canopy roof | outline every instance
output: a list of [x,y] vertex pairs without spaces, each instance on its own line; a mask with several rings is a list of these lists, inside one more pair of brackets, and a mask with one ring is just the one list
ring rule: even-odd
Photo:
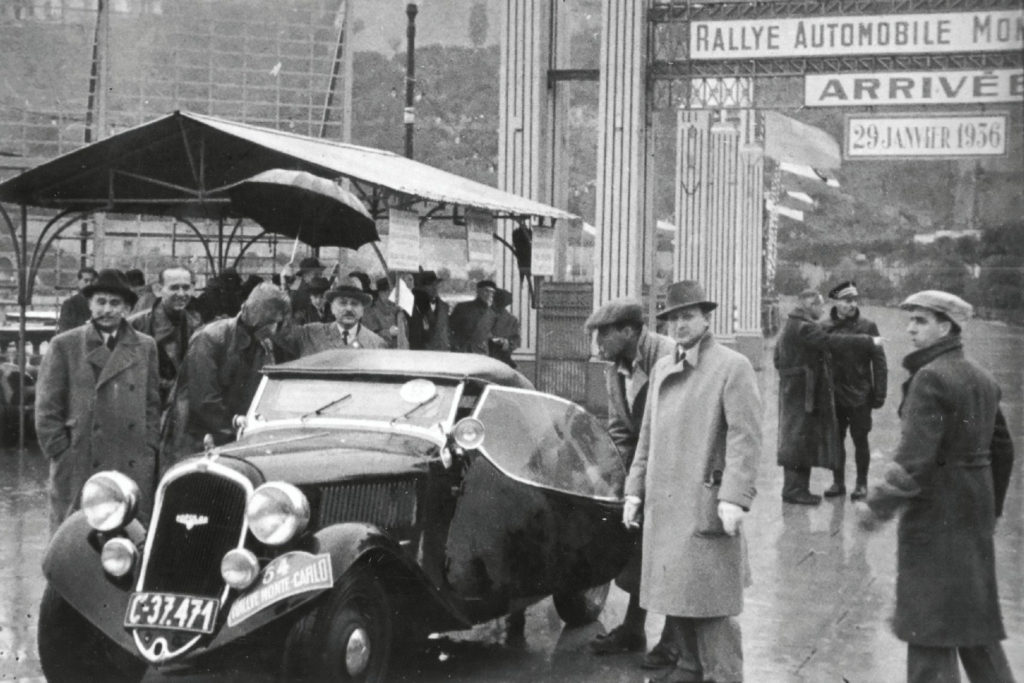
[[319,139],[198,114],[178,111],[53,159],[0,184],[0,201],[43,207],[123,213],[163,214],[207,218],[237,217],[224,191],[225,187],[273,167],[302,170],[326,177],[350,179],[376,216],[383,216],[387,209],[384,195],[398,195],[405,201],[423,200],[485,210],[500,218],[572,218],[568,212],[473,181],[387,151]]

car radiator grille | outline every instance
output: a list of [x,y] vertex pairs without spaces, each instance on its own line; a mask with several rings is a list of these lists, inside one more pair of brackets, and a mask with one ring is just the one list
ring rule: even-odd
[[248,493],[239,483],[210,472],[193,472],[173,480],[163,489],[160,507],[151,529],[153,537],[142,587],[144,591],[179,593],[219,598],[224,587],[220,572],[220,563],[225,553],[238,545]]
[[319,526],[349,521],[367,522],[393,532],[409,531],[415,527],[417,514],[417,481],[412,478],[389,479],[391,480],[357,481],[328,485],[321,487],[321,500],[318,517]]

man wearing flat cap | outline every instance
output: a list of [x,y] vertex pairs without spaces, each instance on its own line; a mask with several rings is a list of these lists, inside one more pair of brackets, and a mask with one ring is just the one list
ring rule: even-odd
[[658,360],[652,369],[645,409],[635,455],[626,481],[623,520],[628,529],[643,526],[643,553],[639,603],[646,609],[666,615],[666,626],[680,655],[673,668],[657,680],[672,682],[712,680],[722,683],[742,681],[743,660],[740,627],[735,617],[742,611],[744,587],[749,584],[749,567],[741,522],[756,495],[755,484],[761,448],[761,405],[755,371],[744,355],[718,344],[710,330],[710,315],[718,304],[708,299],[698,281],[681,281],[668,287],[666,309],[657,315],[668,322],[669,335],[678,343],[675,352]]
[[819,505],[822,496],[810,493],[809,486],[812,466],[835,471],[839,465],[840,451],[835,406],[831,354],[839,349],[868,355],[875,345],[881,345],[881,338],[862,334],[829,335],[818,322],[823,313],[823,296],[811,288],[800,294],[798,306],[790,312],[777,340],[774,352],[774,364],[779,374],[778,413],[779,417],[777,463],[784,468],[783,501],[790,504]]
[[[887,389],[887,366],[883,346],[873,346],[868,352],[839,348],[832,352],[835,406],[838,434],[838,463],[833,475],[833,485],[823,493],[827,497],[842,496],[846,494],[845,479],[846,458],[845,445],[846,432],[850,433],[855,450],[856,481],[851,500],[861,500],[867,496],[867,478],[870,461],[869,433],[872,427],[872,411],[881,408],[885,401]],[[834,302],[827,322],[823,326],[827,333],[835,335],[865,334],[874,337],[879,337],[878,328],[874,322],[861,315],[858,305],[859,292],[854,281],[844,281],[830,290],[827,297]]]
[[491,337],[496,315],[492,306],[497,286],[492,280],[479,280],[476,286],[476,296],[473,300],[457,304],[452,310],[450,321],[452,351],[488,355],[488,341]]
[[[658,359],[675,353],[675,340],[645,328],[644,311],[640,302],[632,299],[617,299],[608,302],[593,312],[584,325],[587,331],[592,334],[601,359],[611,363],[604,369],[608,399],[608,431],[617,446],[627,473],[632,463],[643,419],[649,375]],[[637,534],[634,539],[634,551],[627,566],[616,579],[617,584],[631,596],[623,623],[592,641],[591,648],[597,655],[646,650],[646,610],[640,606],[640,577],[642,562],[642,534]],[[678,654],[667,637],[669,631],[663,630],[661,642],[645,657],[645,667],[672,666]]]
[[929,290],[910,295],[901,305],[908,317],[907,331],[915,349],[902,361],[910,376],[903,386],[900,441],[880,485],[871,489],[866,503],[857,504],[861,525],[869,529],[902,511],[898,532],[896,606],[892,623],[896,637],[908,643],[907,680],[911,683],[958,681],[960,663],[973,683],[1014,681],[1001,642],[1006,636],[1001,617],[995,570],[994,525],[1002,511],[1013,463],[1013,448],[1000,406],[1000,389],[991,375],[964,355],[961,331],[973,311],[968,303],[951,293]]
[[343,285],[327,292],[326,298],[335,322],[325,323],[312,323],[300,326],[288,326],[278,336],[276,341],[299,357],[303,357],[325,350],[347,348],[357,349],[362,348],[374,349],[387,347],[386,341],[362,324],[365,307],[371,303],[371,296],[358,287],[350,285]]
[[141,489],[140,514],[145,521],[151,512],[158,465],[160,398],[157,345],[153,338],[134,329],[124,319],[137,297],[118,270],[104,270],[81,292],[88,300],[91,316],[90,322],[54,336],[42,361],[36,389],[35,422],[39,443],[50,464],[50,518],[52,531],[80,505],[80,489],[91,475],[103,470],[116,470],[132,478]]

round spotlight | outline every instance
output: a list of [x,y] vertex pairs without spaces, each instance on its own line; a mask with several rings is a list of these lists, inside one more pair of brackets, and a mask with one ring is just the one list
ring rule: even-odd
[[115,537],[106,541],[101,552],[101,563],[105,572],[114,577],[122,577],[128,574],[135,565],[138,555],[138,551],[135,545],[127,539],[122,537]]
[[484,425],[481,421],[475,418],[464,418],[458,422],[455,426],[452,434],[456,444],[463,449],[468,450],[477,448],[483,443],[485,435]]
[[304,494],[294,485],[283,482],[272,482],[262,485],[255,490],[247,505],[246,514],[249,527],[255,537],[265,544],[275,546],[285,544],[303,532],[308,524],[310,516],[310,505]]
[[259,565],[256,556],[249,550],[242,548],[231,549],[223,558],[220,567],[222,577],[227,584],[234,589],[241,590],[251,585],[259,573]]
[[81,506],[90,526],[99,531],[108,532],[122,528],[131,521],[134,516],[140,496],[139,488],[133,480],[118,471],[102,471],[90,477],[83,486],[81,497]]

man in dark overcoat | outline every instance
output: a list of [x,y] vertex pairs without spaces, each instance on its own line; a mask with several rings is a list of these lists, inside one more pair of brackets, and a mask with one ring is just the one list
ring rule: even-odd
[[777,463],[784,468],[783,500],[788,503],[814,505],[820,503],[821,497],[809,491],[811,467],[819,467],[835,470],[839,461],[839,444],[830,351],[840,349],[868,353],[882,339],[862,334],[828,335],[817,321],[823,315],[823,297],[815,290],[807,290],[800,295],[799,304],[789,315],[778,338],[774,352],[774,364],[779,374],[778,407],[779,418]]
[[317,313],[313,304],[310,291],[313,281],[324,273],[325,267],[316,256],[302,258],[299,265],[298,272],[299,281],[297,286],[291,293],[291,309],[293,318],[297,324],[303,324],[317,319]]
[[[633,460],[643,418],[649,375],[658,359],[675,353],[676,341],[647,329],[644,323],[644,311],[640,302],[632,299],[617,299],[608,302],[593,312],[584,325],[586,330],[592,334],[601,359],[610,362],[605,369],[605,380],[608,399],[608,431],[623,458],[624,471],[628,472]],[[597,655],[646,650],[646,611],[640,604],[640,576],[642,564],[642,533],[634,536],[633,552],[627,565],[616,579],[617,585],[628,593],[630,597],[623,623],[592,641],[591,648]],[[679,653],[673,651],[669,631],[664,629],[661,640],[644,659],[645,669],[673,665]]]
[[[887,369],[885,352],[881,346],[875,346],[867,353],[845,349],[836,349],[833,353],[834,391],[838,433],[839,459],[833,478],[833,485],[823,493],[827,497],[841,496],[846,494],[845,479],[846,457],[845,444],[846,432],[850,433],[855,449],[856,481],[851,500],[861,500],[867,496],[867,479],[870,462],[870,450],[868,435],[872,427],[872,411],[884,406],[887,390]],[[834,303],[824,329],[830,334],[866,334],[873,337],[879,337],[878,325],[862,315],[858,306],[859,293],[854,281],[844,281],[832,288],[828,295]]]
[[410,317],[408,329],[409,348],[415,350],[434,350],[451,351],[451,342],[449,321],[450,313],[449,305],[438,296],[438,287],[441,280],[434,271],[422,271],[414,275],[414,285],[413,292],[414,298],[413,311]]
[[90,320],[91,314],[87,297],[83,294],[82,290],[93,282],[97,276],[97,272],[93,267],[86,266],[79,269],[77,274],[79,291],[67,298],[62,302],[57,322],[57,332],[63,332],[84,324]]
[[487,343],[489,355],[502,361],[514,368],[518,366],[513,359],[513,353],[521,346],[521,328],[519,319],[508,310],[508,306],[513,302],[512,294],[509,290],[499,289],[494,294],[493,306],[495,313],[495,319],[491,331],[491,335]]
[[900,440],[882,483],[870,491],[867,502],[857,504],[862,525],[868,529],[902,511],[898,532],[896,602],[893,624],[896,637],[908,643],[908,682],[913,683],[959,682],[958,657],[971,682],[1010,682],[1014,680],[1000,642],[1006,637],[1000,611],[995,570],[994,525],[1002,510],[1013,462],[1013,448],[999,403],[1001,391],[990,373],[965,357],[960,333],[971,313],[971,306],[956,295],[930,289],[911,295],[900,306],[908,312],[908,332],[915,350],[902,361],[911,376],[903,385]]
[[732,683],[744,680],[740,625],[735,617],[743,610],[743,591],[750,578],[745,539],[740,525],[756,494],[755,484],[761,449],[761,406],[756,375],[747,357],[718,343],[709,329],[711,312],[717,307],[696,281],[682,281],[669,286],[665,310],[659,313],[680,349],[656,361],[651,373],[646,405],[634,458],[625,484],[624,525],[638,529],[642,513],[643,549],[640,601],[643,608],[664,614],[679,656],[675,667],[659,680],[669,683],[709,680]]
[[451,333],[452,351],[488,355],[488,344],[496,317],[492,304],[497,287],[492,280],[480,280],[476,286],[476,297],[472,300],[456,304],[452,310],[449,323]]
[[174,390],[171,413],[165,422],[162,449],[168,464],[203,448],[205,436],[209,434],[217,446],[234,440],[233,416],[246,413],[262,377],[261,370],[265,365],[292,359],[293,355],[273,342],[281,324],[291,314],[288,294],[272,284],[262,283],[254,288],[235,317],[216,320],[201,328],[192,338]]
[[170,394],[178,373],[178,369],[184,360],[191,335],[203,324],[199,312],[191,308],[195,278],[193,272],[185,266],[172,266],[162,270],[159,275],[160,297],[149,307],[130,316],[128,322],[133,328],[154,338],[157,344],[159,364],[161,405],[165,409],[169,404]]
[[119,271],[104,270],[81,292],[88,299],[91,315],[89,323],[54,336],[41,364],[36,392],[35,421],[39,443],[50,464],[50,518],[52,531],[80,505],[80,491],[86,480],[99,471],[116,470],[132,478],[140,488],[139,516],[147,521],[152,509],[158,463],[160,404],[156,341],[127,325],[124,316],[137,299]]

